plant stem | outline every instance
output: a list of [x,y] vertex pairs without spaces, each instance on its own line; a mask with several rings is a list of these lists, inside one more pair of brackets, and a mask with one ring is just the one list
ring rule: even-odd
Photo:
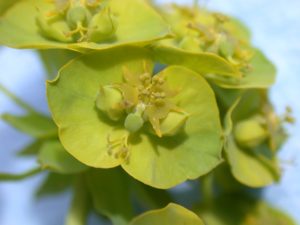
[[37,167],[39,168],[35,168],[30,170],[23,173],[17,174],[4,173],[0,173],[0,180],[3,181],[16,181],[28,178],[29,177],[30,177],[39,173],[42,171],[41,167]]
[[88,222],[87,221],[89,210],[89,198],[86,186],[85,181],[81,175],[79,175],[75,183],[73,198],[72,200],[70,209],[66,219],[66,225],[84,225]]

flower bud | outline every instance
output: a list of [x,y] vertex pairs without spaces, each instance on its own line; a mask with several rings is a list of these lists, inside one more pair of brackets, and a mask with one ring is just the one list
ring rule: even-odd
[[111,38],[112,38],[116,31],[118,25],[117,22],[116,17],[111,14],[108,10],[103,10],[93,16],[89,24],[87,36],[88,36],[88,40],[94,42],[99,42],[107,40]]
[[64,31],[67,30],[67,27],[66,27],[61,24],[54,24],[50,22],[41,14],[37,16],[36,21],[41,33],[46,37],[52,39],[63,42],[71,42],[73,41],[72,37],[67,36]]
[[178,112],[174,112],[173,111],[169,112],[166,118],[162,120],[160,124],[160,128],[162,136],[171,136],[175,135],[183,129],[189,116],[187,113]]
[[254,148],[259,145],[266,139],[267,135],[267,130],[262,126],[261,122],[255,119],[248,119],[250,120],[245,120],[238,123],[235,128],[234,131],[234,135],[235,139],[240,146],[248,148]]
[[105,86],[101,87],[98,93],[96,101],[96,105],[98,109],[107,114],[109,118],[116,121],[117,120],[121,117],[124,110],[123,109],[122,105],[123,97],[120,91],[115,88],[108,85],[109,86]]
[[136,113],[131,113],[126,117],[124,125],[125,127],[128,131],[133,133],[137,131],[143,126],[144,122],[144,121],[140,114]]

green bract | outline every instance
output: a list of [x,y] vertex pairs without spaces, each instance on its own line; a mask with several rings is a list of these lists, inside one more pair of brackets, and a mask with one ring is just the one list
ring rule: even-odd
[[36,48],[40,49],[59,48],[69,49],[82,52],[89,50],[99,50],[129,44],[135,44],[144,45],[150,42],[164,38],[169,35],[169,30],[167,25],[153,9],[146,3],[142,0],[126,0],[121,3],[117,0],[90,1],[74,0],[55,1],[51,2],[44,0],[26,0],[17,2],[7,10],[0,20],[0,43],[11,47],[20,48]]
[[129,225],[161,225],[159,224],[168,225],[205,225],[202,221],[197,215],[183,207],[179,205],[171,203],[169,205],[162,209],[150,211],[143,214],[135,218]]
[[[145,183],[158,188],[168,188],[178,184],[188,179],[194,179],[208,172],[221,162],[220,154],[222,146],[221,133],[218,110],[213,92],[205,80],[193,72],[182,67],[176,66],[168,67],[157,74],[153,76],[153,63],[147,52],[143,49],[131,48],[123,48],[81,57],[66,66],[61,70],[57,79],[48,83],[47,91],[50,108],[55,121],[59,128],[60,139],[67,151],[80,161],[93,167],[104,168],[110,168],[120,165],[132,176]],[[120,100],[118,92],[123,93]],[[118,110],[117,117],[114,110]],[[126,53],[130,51],[130,56]]]
[[274,84],[276,75],[276,70],[274,66],[266,57],[262,52],[257,49],[253,49],[253,56],[249,63],[250,63],[250,67],[248,71],[244,73],[243,77],[241,79],[229,78],[223,78],[219,76],[215,75],[208,75],[207,77],[213,80],[215,83],[224,88],[244,89],[251,88],[266,88]]
[[[233,174],[236,179],[247,186],[256,187],[260,187],[265,186],[279,180],[280,176],[280,170],[274,151],[279,147],[274,145],[273,141],[275,133],[280,132],[281,126],[280,122],[276,116],[272,114],[270,107],[263,97],[264,94],[257,91],[250,91],[245,94],[239,102],[235,102],[229,110],[225,119],[225,133],[226,137],[225,152]],[[261,98],[257,106],[249,104],[249,98]],[[244,109],[247,113],[243,113]]]
[[[260,51],[254,48],[250,44],[250,35],[246,28],[239,22],[235,19],[218,13],[209,12],[203,9],[172,5],[162,10],[162,14],[171,25],[172,30],[175,35],[174,39],[168,39],[160,41],[160,47],[158,50],[158,58],[162,57],[162,61],[167,61],[172,64],[178,64],[183,65],[204,75],[208,78],[213,80],[217,84],[226,88],[263,88],[268,87],[274,83],[275,79],[275,68]],[[208,59],[212,57],[218,57],[224,60],[223,64],[227,69],[224,66],[222,72],[217,71],[206,72],[201,70],[201,62],[198,60],[205,56]],[[190,60],[179,60],[183,54],[185,58],[190,58]],[[165,52],[173,51],[172,55]]]

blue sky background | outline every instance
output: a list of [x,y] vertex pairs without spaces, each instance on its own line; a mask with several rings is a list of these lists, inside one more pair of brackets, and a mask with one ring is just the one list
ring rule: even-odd
[[[281,151],[279,156],[283,170],[283,177],[280,183],[266,188],[264,195],[265,199],[280,208],[286,211],[295,218],[300,225],[300,106],[299,102],[300,94],[300,44],[299,40],[300,32],[300,0],[294,0],[247,0],[233,0],[229,1],[219,0],[200,0],[199,2],[209,8],[233,15],[247,24],[252,32],[254,44],[263,50],[276,66],[278,71],[277,83],[272,87],[270,96],[278,112],[282,113],[287,105],[292,106],[297,120],[296,125],[287,127],[290,134],[290,138]],[[46,198],[41,201],[34,200],[34,192],[44,175],[39,175],[21,182],[0,183],[0,225],[17,225],[21,224],[40,225],[63,224],[64,217],[70,200],[70,195],[66,193],[59,196]],[[29,50],[15,50],[2,47],[0,51],[0,83],[4,85],[41,112],[48,113],[45,95],[45,73],[37,55]],[[32,167],[37,163],[31,158],[16,158],[14,154],[32,139],[18,132],[0,121],[0,172],[21,172]],[[0,93],[0,114],[6,112],[21,114],[22,110],[14,104],[6,97]],[[181,0],[173,1],[159,0],[160,3],[168,2],[189,3],[194,1]]]

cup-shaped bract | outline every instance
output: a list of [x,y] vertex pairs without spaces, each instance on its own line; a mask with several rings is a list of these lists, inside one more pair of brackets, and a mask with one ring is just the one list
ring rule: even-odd
[[204,222],[193,212],[179,205],[172,203],[169,204],[169,205],[162,209],[149,211],[137,217],[131,221],[130,225],[152,225],[156,224],[171,225],[183,225],[181,224],[190,225],[204,225]]
[[149,4],[142,0],[126,0],[121,2],[117,0],[111,0],[97,1],[92,4],[88,1],[78,1],[74,0],[58,1],[36,0],[26,0],[24,1],[16,1],[5,13],[0,20],[0,44],[16,48],[35,48],[40,49],[59,48],[68,49],[81,52],[86,52],[90,50],[98,50],[130,44],[143,45],[168,37],[170,33],[168,26],[161,17]]
[[[194,179],[210,171],[221,162],[222,136],[218,110],[213,91],[203,78],[190,70],[177,66],[168,67],[157,74],[153,76],[153,62],[147,51],[139,48],[127,47],[83,56],[67,65],[61,70],[57,79],[48,83],[47,89],[49,105],[54,119],[59,128],[60,139],[66,150],[81,162],[90,166],[100,168],[111,168],[120,165],[133,177],[149,185],[159,188],[169,188],[189,179]],[[96,106],[96,101],[99,89],[108,86],[118,88],[122,93],[124,101],[120,105],[123,109],[123,116],[113,121],[107,113]]]
[[[184,66],[201,73],[218,85],[227,88],[265,88],[271,86],[275,80],[275,69],[271,62],[258,50],[253,47],[250,42],[250,35],[246,27],[235,19],[221,14],[208,11],[203,8],[172,5],[164,7],[161,11],[162,14],[171,26],[174,38],[160,41],[160,46],[157,50],[162,60],[174,63],[180,61],[176,59],[185,52],[186,55],[191,57],[195,63],[203,54],[207,57],[218,57],[224,60],[228,65],[232,67],[230,73],[223,72],[205,73],[198,68],[196,63],[193,64],[187,61],[181,62]],[[173,51],[173,56],[166,60],[163,53]]]
[[245,93],[240,100],[235,102],[228,111],[225,120],[225,133],[226,138],[225,151],[233,176],[240,182],[251,187],[262,187],[278,181],[280,178],[281,173],[276,156],[276,150],[279,146],[274,147],[273,138],[279,138],[282,128],[280,123],[273,124],[274,118],[274,113],[270,119],[269,112],[264,111],[264,109],[268,108],[270,103],[267,102],[263,92],[257,90],[253,90]]

